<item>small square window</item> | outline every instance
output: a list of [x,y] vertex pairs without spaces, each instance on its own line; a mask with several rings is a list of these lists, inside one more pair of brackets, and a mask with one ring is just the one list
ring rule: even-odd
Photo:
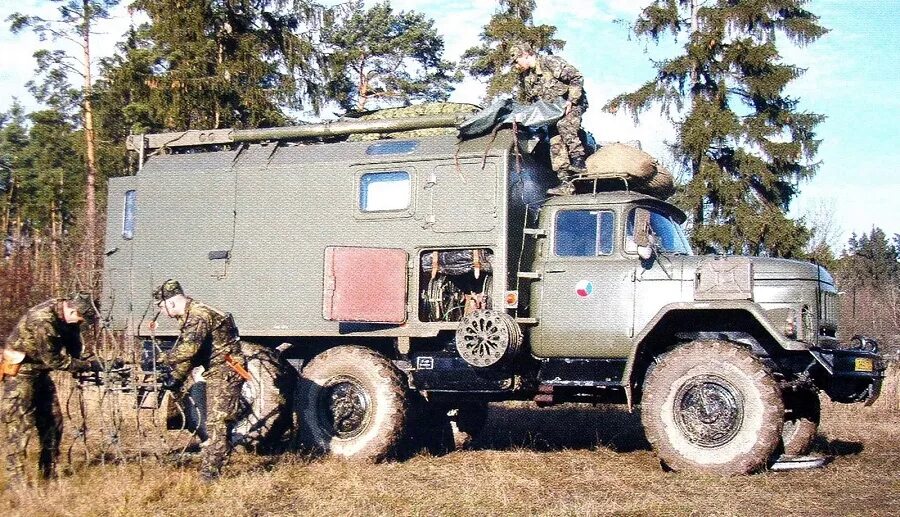
[[122,235],[124,239],[132,239],[134,235],[136,211],[136,190],[130,190],[125,192],[124,199],[123,224]]
[[404,171],[368,173],[362,176],[360,182],[360,192],[359,203],[360,209],[364,212],[395,211],[409,208],[411,199],[411,183],[409,173]]

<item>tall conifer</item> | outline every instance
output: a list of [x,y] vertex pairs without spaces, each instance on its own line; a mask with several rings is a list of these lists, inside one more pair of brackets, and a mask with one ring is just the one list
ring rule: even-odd
[[555,38],[556,27],[548,25],[533,25],[533,14],[536,7],[536,0],[499,0],[500,7],[484,28],[480,36],[481,44],[466,50],[462,57],[461,68],[468,74],[487,83],[486,98],[490,100],[500,94],[514,92],[517,82],[517,74],[511,70],[508,54],[510,44],[514,42],[528,42],[537,50],[548,53],[562,49],[566,42]]
[[791,201],[797,195],[799,182],[813,176],[819,164],[814,160],[819,144],[814,129],[825,117],[800,110],[798,99],[786,95],[785,87],[805,71],[782,61],[778,44],[809,45],[827,32],[814,14],[804,8],[807,0],[655,0],[643,10],[633,27],[635,35],[658,42],[669,32],[681,46],[681,54],[655,63],[657,76],[637,90],[614,98],[605,108],[610,111],[627,110],[636,117],[656,104],[676,124],[677,136],[671,147],[689,176],[677,200],[692,216],[694,244],[703,250],[790,256],[800,253],[809,236],[807,229],[785,216]]

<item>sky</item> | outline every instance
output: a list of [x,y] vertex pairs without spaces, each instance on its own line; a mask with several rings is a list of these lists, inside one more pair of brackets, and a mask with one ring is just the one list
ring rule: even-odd
[[[852,233],[863,234],[878,226],[890,236],[900,232],[900,174],[894,169],[900,161],[900,147],[896,143],[900,118],[900,8],[900,0],[817,0],[807,5],[831,31],[812,45],[800,48],[784,44],[779,48],[785,62],[807,69],[805,75],[790,85],[787,93],[800,99],[800,110],[827,115],[817,132],[822,141],[818,156],[821,166],[815,177],[800,184],[800,194],[792,205],[791,217],[806,217],[807,223],[830,223],[836,230],[829,244],[839,252]],[[645,1],[633,0],[539,0],[533,21],[557,27],[557,37],[567,42],[560,55],[583,72],[590,106],[582,122],[598,141],[641,141],[643,149],[665,162],[672,160],[664,143],[675,135],[671,124],[654,110],[642,115],[637,125],[625,113],[615,116],[602,112],[602,106],[616,94],[632,91],[654,76],[651,60],[666,57],[672,45],[660,47],[628,36],[627,23],[635,19]],[[482,0],[392,0],[395,11],[419,11],[434,20],[436,28],[445,38],[445,59],[457,60],[466,48],[477,45],[479,34],[497,7],[497,2]],[[25,86],[34,69],[33,52],[45,44],[29,33],[11,34],[5,22],[0,27],[0,111],[6,111],[16,97],[29,109],[38,108]],[[99,27],[92,46],[98,57],[112,54],[121,35],[134,20],[126,10],[127,0],[113,11],[113,18]],[[14,12],[53,14],[53,4],[46,0],[0,1],[0,20]],[[482,84],[469,78],[457,87],[451,101],[479,103],[485,91]]]

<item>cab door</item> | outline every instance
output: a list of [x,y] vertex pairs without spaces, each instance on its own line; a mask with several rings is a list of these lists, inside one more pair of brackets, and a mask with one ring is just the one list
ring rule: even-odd
[[558,207],[546,215],[552,218],[549,237],[542,246],[541,279],[532,285],[532,295],[539,320],[531,335],[532,349],[536,357],[625,358],[630,348],[630,326],[633,309],[633,282],[634,260],[623,256],[615,245],[621,241],[617,231],[617,213],[610,209],[593,209]]

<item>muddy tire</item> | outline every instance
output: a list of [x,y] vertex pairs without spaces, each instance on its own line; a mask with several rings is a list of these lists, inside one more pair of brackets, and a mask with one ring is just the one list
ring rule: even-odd
[[[276,352],[260,345],[242,342],[242,352],[247,361],[246,368],[252,378],[241,385],[240,415],[232,427],[231,438],[232,445],[258,451],[268,451],[287,446],[293,422],[291,398],[294,381],[293,376],[279,360]],[[177,397],[167,393],[167,429],[195,432],[204,440],[206,435],[207,401],[206,380],[192,382],[184,397]]]
[[785,455],[798,456],[807,454],[810,450],[819,425],[821,408],[818,394],[810,390],[786,391],[784,396],[785,410],[785,420],[782,433],[783,451]]
[[321,452],[350,459],[373,462],[382,460],[394,454],[406,424],[407,408],[406,390],[401,375],[389,360],[372,350],[357,346],[341,346],[326,351],[315,357],[304,367],[297,391],[297,409],[301,442]]
[[759,359],[743,348],[723,342],[694,342],[662,355],[645,381],[642,405],[642,422],[648,439],[665,465],[675,471],[695,471],[725,475],[741,475],[761,469],[770,461],[780,442],[784,418],[784,406],[779,386]]
[[244,415],[234,426],[232,433],[232,443],[254,449],[264,450],[285,445],[293,423],[292,404],[293,384],[295,380],[287,365],[281,362],[276,351],[260,345],[244,342],[242,346],[242,351],[247,361],[247,369],[252,378],[242,385],[242,398],[246,406]]

